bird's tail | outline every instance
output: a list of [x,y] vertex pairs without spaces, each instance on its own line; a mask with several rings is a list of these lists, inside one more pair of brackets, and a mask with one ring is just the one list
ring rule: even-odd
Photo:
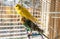
[[39,33],[39,34],[48,39],[49,39],[49,37],[42,33]]
[[48,39],[50,38],[45,35],[45,34],[41,34]]
[[43,33],[45,31],[41,30],[39,32],[40,36],[41,35],[48,39],[50,38]]

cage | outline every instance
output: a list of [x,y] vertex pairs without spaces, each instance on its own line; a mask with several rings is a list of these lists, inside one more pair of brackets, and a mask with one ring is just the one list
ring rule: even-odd
[[[20,23],[21,18],[20,20],[21,16],[18,14],[17,14],[14,8],[14,6],[20,1],[18,0],[0,0],[0,31],[1,35],[0,33],[0,39],[28,39],[26,28],[25,26],[24,28],[24,24],[23,26],[21,22]],[[52,28],[49,26],[48,22],[49,20],[49,16],[53,13],[49,11],[50,10],[50,6],[53,5],[54,7],[53,3],[52,5],[50,0],[20,0],[21,5],[23,5],[27,10],[28,8],[28,10],[32,15],[38,19],[38,21],[42,22],[42,24],[35,23],[40,27],[38,28],[40,28],[44,30],[45,35],[49,36],[47,35],[49,34],[48,27],[51,31]],[[39,36],[34,36],[36,37],[32,36],[31,35],[30,39],[42,39],[44,38],[42,38]],[[55,25],[53,30],[54,32],[56,29],[56,25]],[[47,39],[48,38],[43,37],[45,38],[43,39]],[[53,27],[53,23],[50,24],[51,25],[52,24]],[[52,38],[50,35],[51,38],[49,39],[52,39],[53,35]],[[53,15],[57,16],[55,14]],[[56,21],[55,18],[54,21]],[[51,34],[52,32],[52,31],[50,32]],[[56,12],[52,12],[54,13]],[[34,30],[33,32],[35,32]],[[55,32],[54,33],[55,35]],[[55,30],[54,30],[54,29],[55,29]]]
[[13,7],[14,3],[17,3],[13,1],[17,1],[15,0],[0,0],[0,39],[23,39],[23,38],[27,39],[27,34],[25,28],[20,22],[20,16],[17,14],[16,13]]

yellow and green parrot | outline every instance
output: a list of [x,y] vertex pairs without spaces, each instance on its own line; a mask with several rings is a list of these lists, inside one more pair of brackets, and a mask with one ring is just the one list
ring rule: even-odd
[[[38,27],[38,25],[36,25],[35,23],[40,23],[41,24],[41,22],[37,21],[37,19],[31,15],[30,12],[25,8],[19,4],[18,4],[15,7],[16,12],[18,13],[19,15],[22,16],[23,18],[22,18],[23,23],[28,28],[28,30],[34,30],[34,31],[38,31],[39,33],[43,34],[45,37],[49,38],[43,34],[43,30],[42,30]],[[36,21],[37,21],[37,22]],[[32,25],[31,25],[32,24]]]
[[37,21],[37,19],[31,15],[29,11],[25,8],[19,4],[18,3],[15,7],[15,9],[20,16],[25,17],[25,18],[30,20],[34,23],[38,23],[41,24],[41,22]]
[[[18,14],[23,17],[22,18],[25,18],[25,21],[23,20],[23,24],[25,24],[26,27],[29,28],[30,31],[31,29],[40,32],[40,31],[43,32],[43,30],[39,29],[39,28],[37,24],[34,23],[38,20],[35,17],[32,16],[28,10],[19,4],[16,5],[15,8]],[[31,25],[31,24],[33,24]],[[33,26],[32,26],[33,25]]]

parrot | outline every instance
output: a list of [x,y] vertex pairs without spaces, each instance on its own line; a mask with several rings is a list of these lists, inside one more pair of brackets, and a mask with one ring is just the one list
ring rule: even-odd
[[26,27],[28,31],[35,30],[33,31],[38,31],[39,33],[40,34],[41,34],[48,38],[47,36],[43,34],[44,31],[38,27],[39,26],[35,23],[37,23],[41,24],[41,22],[37,20],[34,16],[32,16],[28,10],[24,7],[19,4],[16,4],[15,9],[17,13],[18,14],[23,17],[22,20],[23,25],[25,25],[25,27]]
[[26,18],[27,19],[31,20],[33,23],[37,23],[41,24],[42,23],[38,21],[37,18],[36,18],[30,14],[30,12],[24,7],[19,4],[16,4],[15,9],[17,13],[21,16]]

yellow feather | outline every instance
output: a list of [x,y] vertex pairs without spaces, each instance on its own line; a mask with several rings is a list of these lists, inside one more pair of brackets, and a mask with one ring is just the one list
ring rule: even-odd
[[37,20],[35,17],[32,16],[28,10],[19,4],[18,3],[15,7],[15,9],[19,15],[20,15],[26,18],[27,19],[31,20],[33,23],[36,23],[36,20],[38,24],[39,22],[40,24],[42,23],[38,21]]

